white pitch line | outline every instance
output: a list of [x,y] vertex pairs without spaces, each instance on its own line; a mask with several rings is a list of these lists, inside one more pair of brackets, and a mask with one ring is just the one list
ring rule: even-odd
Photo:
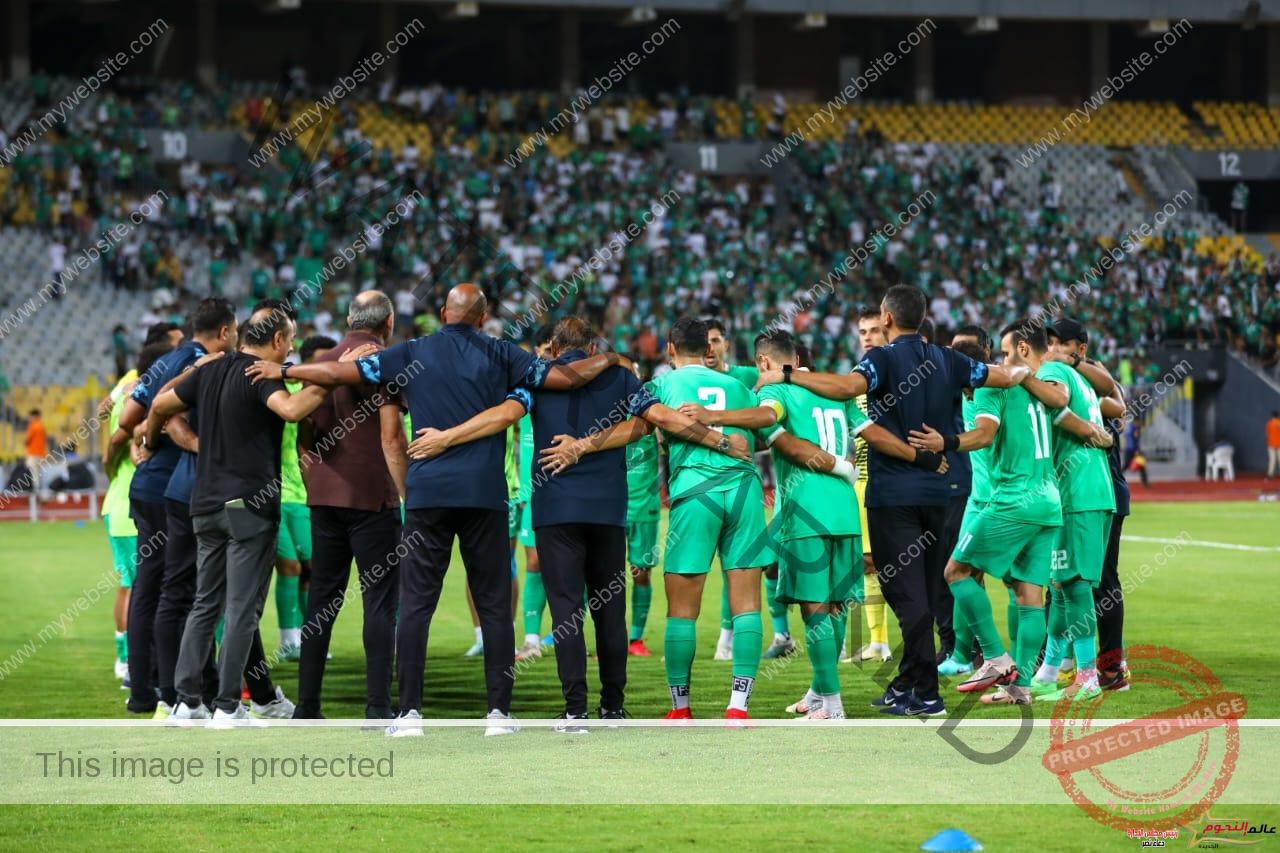
[[1191,539],[1179,539],[1123,534],[1122,540],[1160,544],[1172,544],[1240,551],[1251,552],[1280,553],[1280,547],[1266,546],[1256,546]]
[[[751,719],[750,725],[761,728],[780,727],[801,731],[828,728],[881,728],[939,726],[945,722],[945,718],[919,719],[856,719],[816,721],[794,719]],[[0,728],[63,728],[86,727],[179,729],[154,720],[72,719],[0,719]],[[700,719],[680,725],[658,719],[617,721],[584,720],[580,723],[592,728],[661,728],[676,731],[686,728],[727,728],[724,719]],[[328,719],[324,720],[269,720],[269,728],[331,728],[362,727],[377,724],[379,728],[394,721],[350,719]],[[977,719],[965,718],[957,724],[957,728],[1017,728],[1024,724],[1018,719]],[[489,720],[423,719],[422,728],[477,728],[490,726]],[[564,722],[557,719],[515,719],[515,724],[524,728],[551,728]],[[1235,721],[1242,727],[1280,727],[1280,719],[1242,718]],[[1132,725],[1133,719],[1096,719],[1091,721],[1093,727]],[[1035,727],[1044,727],[1053,722],[1049,717],[1036,717],[1031,721]],[[1222,724],[1216,721],[1198,724],[1210,728]],[[197,724],[192,729],[204,728]]]

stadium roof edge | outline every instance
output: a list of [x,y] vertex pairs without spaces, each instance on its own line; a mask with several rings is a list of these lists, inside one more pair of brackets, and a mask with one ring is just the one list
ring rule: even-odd
[[[855,3],[850,0],[742,0],[740,10],[736,0],[535,0],[503,0],[491,3],[480,0],[480,6],[594,9],[629,9],[647,5],[664,12],[723,13],[742,11],[764,14],[803,14],[817,11],[837,17],[947,18],[960,19],[982,16],[1018,20],[1059,20],[1133,22],[1163,19],[1173,22],[1184,19],[1194,22],[1244,24],[1249,17],[1250,0],[859,0]],[[1258,9],[1253,24],[1280,23],[1280,0],[1258,0]],[[454,5],[456,0],[401,0],[401,5]],[[355,2],[379,2],[383,0],[351,0]]]

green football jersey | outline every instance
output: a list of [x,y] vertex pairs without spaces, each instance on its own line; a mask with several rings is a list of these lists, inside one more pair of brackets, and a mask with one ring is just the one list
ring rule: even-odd
[[[975,450],[969,453],[972,470],[970,501],[984,503],[991,500],[990,476],[988,470],[990,462],[990,447]],[[997,393],[996,389],[981,388],[974,390],[974,399],[962,398],[962,414],[966,432],[975,429],[976,423],[977,400],[980,394],[988,395]]]
[[[1058,480],[1063,512],[1096,511],[1115,511],[1114,488],[1106,450],[1088,445],[1078,437],[1060,429],[1055,431],[1054,444],[1054,466]],[[1037,372],[1037,378],[1062,383],[1070,393],[1068,406],[1056,413],[1055,424],[1069,411],[1087,422],[1103,428],[1104,422],[1096,393],[1078,371],[1061,362],[1045,362]]]
[[504,470],[508,491],[509,501],[518,499],[521,483],[517,469],[515,439],[515,425],[507,427],[505,435],[505,447]]
[[749,366],[727,366],[726,373],[740,382],[746,385],[750,389],[754,389],[759,377],[759,369]]
[[[777,538],[785,540],[817,536],[861,535],[857,496],[853,486],[838,476],[795,465],[775,452],[774,460],[783,525]],[[856,406],[831,400],[797,385],[775,384],[762,389],[759,396],[760,404],[774,409],[778,416],[778,428],[815,444],[838,459],[848,457],[850,435],[859,433],[872,423]]]
[[[108,536],[137,536],[136,527],[130,515],[129,491],[135,470],[130,449],[127,444],[120,456],[115,475],[111,480],[104,497],[101,511],[102,515],[109,518]],[[114,434],[119,425],[119,420],[129,396],[124,391],[137,376],[135,371],[130,371],[132,379],[122,379],[111,392],[112,406],[109,414],[108,435]]]
[[658,443],[656,435],[652,434],[628,445],[626,449],[626,459],[628,494],[628,504],[627,519],[629,523],[655,520],[660,512]]
[[[706,493],[736,489],[741,481],[736,475],[759,478],[759,472],[753,460],[740,460],[714,450],[684,441],[672,435],[668,445],[670,472],[669,490],[672,502],[689,492]],[[741,382],[724,373],[696,364],[690,364],[667,373],[652,381],[654,393],[662,404],[674,409],[687,402],[698,403],[712,410],[750,408],[759,405],[755,393]],[[728,426],[723,433],[744,435],[750,447],[754,448],[754,434],[750,431]]]
[[[297,448],[298,438],[297,423],[285,422],[283,431],[281,461],[281,486],[280,497],[282,503],[307,504],[307,492],[301,475],[299,456]],[[292,395],[302,389],[302,381],[286,381],[286,387]]]
[[1061,500],[1053,467],[1053,436],[1049,415],[1045,407],[1020,385],[986,395],[976,396],[975,417],[994,417],[999,423],[990,451],[988,471],[991,495],[990,507],[1002,517],[1012,521],[1049,526],[1061,526]]
[[[628,506],[627,519],[629,523],[656,520],[662,507],[659,491],[659,447],[656,434],[652,433],[626,447],[626,464],[628,488]],[[657,395],[654,383],[645,383],[646,390]]]
[[532,473],[535,447],[531,415],[526,413],[519,421],[519,501],[525,503],[530,502],[532,487]]

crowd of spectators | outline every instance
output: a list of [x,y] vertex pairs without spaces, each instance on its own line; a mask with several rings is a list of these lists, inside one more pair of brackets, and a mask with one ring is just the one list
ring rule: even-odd
[[[932,147],[897,144],[849,123],[844,139],[811,143],[792,152],[792,178],[708,176],[676,169],[662,154],[662,139],[777,138],[785,103],[772,106],[778,122],[758,122],[759,112],[681,93],[649,102],[613,100],[594,105],[561,136],[533,147],[513,168],[504,160],[563,109],[566,100],[545,93],[467,94],[436,87],[368,90],[339,102],[315,162],[306,162],[304,144],[287,145],[268,165],[159,164],[140,127],[192,127],[278,130],[306,103],[305,81],[293,77],[286,108],[273,123],[269,86],[238,86],[209,94],[184,84],[124,82],[17,155],[0,174],[0,224],[35,229],[50,237],[50,271],[163,190],[167,198],[83,279],[85,285],[149,291],[151,308],[138,324],[184,315],[187,302],[212,290],[248,303],[273,295],[295,301],[305,326],[322,333],[341,323],[349,294],[374,285],[396,295],[404,335],[432,331],[439,294],[456,280],[490,281],[517,336],[528,336],[551,315],[576,310],[604,329],[612,345],[653,361],[661,356],[663,330],[689,311],[720,316],[731,330],[738,360],[745,360],[755,333],[770,326],[792,329],[809,345],[819,367],[847,371],[856,359],[856,316],[892,283],[915,283],[931,295],[930,314],[940,338],[971,321],[995,328],[1015,317],[1056,306],[1101,332],[1095,350],[1112,357],[1164,339],[1218,340],[1273,361],[1280,324],[1280,258],[1239,251],[1226,258],[1207,235],[1181,229],[1176,218],[1102,272],[1097,262],[1123,235],[1090,233],[1055,201],[1054,184],[1071,176],[1043,175],[1044,199],[1030,205],[1006,192],[1007,160],[964,161]],[[370,129],[399,123],[423,130],[395,149]],[[368,225],[399,210],[401,226],[379,234]],[[360,245],[353,261],[337,264],[334,259]]]

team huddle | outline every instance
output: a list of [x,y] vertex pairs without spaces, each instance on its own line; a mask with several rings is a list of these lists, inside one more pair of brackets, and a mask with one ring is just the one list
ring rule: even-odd
[[[769,329],[754,338],[755,367],[727,367],[724,329],[717,321],[681,318],[668,331],[667,364],[645,383],[626,356],[597,350],[598,336],[583,319],[567,316],[539,333],[531,351],[483,333],[488,307],[481,291],[465,283],[449,292],[438,333],[389,346],[395,318],[387,295],[370,290],[353,297],[345,339],[307,338],[294,363],[295,322],[287,303],[264,300],[240,326],[225,300],[205,299],[190,317],[191,339],[167,323],[152,329],[136,366],[103,403],[113,430],[106,461],[112,480],[103,509],[128,606],[117,606],[117,673],[130,689],[129,712],[216,728],[262,725],[271,718],[319,719],[325,661],[355,560],[363,603],[368,720],[383,720],[389,736],[421,735],[427,638],[456,539],[467,576],[476,643],[466,654],[484,657],[487,736],[514,733],[511,693],[522,665],[553,647],[566,705],[557,731],[585,734],[588,705],[585,618],[594,620],[600,687],[598,718],[623,719],[628,656],[649,656],[644,637],[659,563],[667,605],[663,645],[671,720],[693,719],[692,672],[705,582],[717,559],[724,576],[716,659],[733,662],[724,718],[744,726],[761,660],[795,654],[787,608],[798,606],[812,678],[806,695],[786,710],[816,720],[845,718],[838,662],[890,658],[884,606],[898,618],[903,640],[898,675],[871,705],[898,716],[944,715],[939,675],[997,705],[1128,688],[1114,618],[1108,613],[1099,656],[1094,598],[1114,579],[1119,520],[1128,510],[1107,454],[1115,439],[1106,422],[1124,415],[1122,392],[1104,368],[1085,358],[1087,332],[1071,320],[1025,320],[1002,331],[998,366],[985,331],[965,326],[945,348],[922,337],[924,293],[899,284],[859,324],[865,356],[848,376],[812,372],[803,345],[789,332]],[[271,658],[300,661],[297,705],[274,682],[258,626],[274,574],[281,643]],[[1003,580],[1008,592],[1008,650],[996,627],[983,578]],[[849,654],[849,619],[865,613],[871,642]],[[757,453],[767,451],[776,485],[771,521]],[[522,607],[515,558],[517,544],[527,553]],[[1058,672],[1073,658],[1076,683],[1060,689]],[[670,509],[665,533],[660,524],[663,467]],[[772,619],[773,641],[765,647],[762,598]],[[516,615],[522,615],[524,639],[516,648]]]

